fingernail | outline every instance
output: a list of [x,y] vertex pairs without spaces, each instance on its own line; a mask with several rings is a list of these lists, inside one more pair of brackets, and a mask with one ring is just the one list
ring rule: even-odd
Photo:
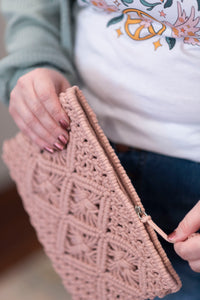
[[174,241],[176,237],[176,231],[173,231],[172,233],[168,235],[168,239],[171,241]]
[[53,152],[54,154],[54,150],[52,148],[48,147],[44,147],[45,150],[52,154]]
[[64,145],[62,145],[58,143],[54,143],[53,145],[59,150],[63,150],[64,149]]
[[62,145],[66,145],[68,141],[67,137],[63,135],[59,135],[58,138],[58,140],[62,143],[64,144]]
[[59,121],[60,124],[63,129],[68,130],[70,129],[70,125],[69,125],[67,121],[66,123],[66,121],[62,119],[62,120]]

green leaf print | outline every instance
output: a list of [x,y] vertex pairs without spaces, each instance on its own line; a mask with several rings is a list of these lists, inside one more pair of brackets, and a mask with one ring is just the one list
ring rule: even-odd
[[141,4],[142,4],[147,7],[149,7],[147,9],[148,11],[152,10],[155,6],[162,4],[158,2],[154,3],[150,3],[145,0],[140,0]]
[[134,0],[121,0],[121,1],[125,6],[129,6],[127,5],[133,3]]
[[170,51],[175,45],[176,41],[176,39],[175,38],[167,37],[165,38],[169,46]]
[[170,7],[172,5],[173,1],[174,0],[167,0],[164,6],[164,8]]
[[122,15],[121,15],[117,17],[112,18],[107,24],[107,28],[108,27],[111,25],[115,24],[119,22],[123,19],[124,15],[123,13]]
[[200,9],[200,0],[197,0],[198,8],[198,12]]

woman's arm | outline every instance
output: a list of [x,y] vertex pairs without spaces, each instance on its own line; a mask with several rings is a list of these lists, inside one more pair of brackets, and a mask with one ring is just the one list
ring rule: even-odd
[[[6,48],[8,55],[0,61],[0,100],[9,105],[10,93],[16,85],[18,79],[23,75],[39,67],[52,68],[61,72],[70,83],[74,83],[76,77],[72,60],[72,46],[70,32],[71,32],[70,5],[69,0],[1,0],[1,11],[7,24],[6,28],[5,41]],[[63,29],[66,25],[66,37],[64,42],[63,38]]]
[[5,42],[8,55],[0,61],[0,98],[9,105],[9,112],[17,125],[21,131],[32,139],[41,149],[45,149],[51,153],[61,150],[67,145],[68,139],[69,118],[61,107],[58,97],[58,95],[69,87],[75,77],[72,59],[72,38],[71,13],[69,0],[2,0],[1,4],[1,8],[7,22]]

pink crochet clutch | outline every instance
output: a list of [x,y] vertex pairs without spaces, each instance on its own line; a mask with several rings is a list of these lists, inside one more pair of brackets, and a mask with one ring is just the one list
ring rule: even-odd
[[10,140],[4,142],[3,151],[3,158],[9,169],[11,176],[16,183],[25,208],[41,242],[56,271],[60,276],[66,289],[71,293],[74,300],[112,300],[116,299],[131,300],[153,299],[157,296],[161,297],[179,290],[181,286],[180,280],[160,244],[154,231],[151,226],[151,218],[144,215],[144,209],[138,196],[115,153],[100,127],[95,116],[78,87],[72,87],[60,95],[61,104],[71,119],[70,139],[67,148],[63,151],[52,154],[40,151],[39,147],[31,142],[27,137],[20,133]]

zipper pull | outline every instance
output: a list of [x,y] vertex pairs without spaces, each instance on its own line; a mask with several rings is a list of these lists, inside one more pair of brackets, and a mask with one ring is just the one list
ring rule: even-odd
[[144,210],[143,212],[140,206],[135,206],[135,210],[140,220],[142,220],[143,215],[144,216],[148,216]]
[[154,230],[168,242],[173,243],[169,240],[168,239],[167,234],[159,227],[152,221],[151,216],[146,214],[146,212],[142,210],[140,206],[135,206],[135,210],[139,218],[142,223],[146,223],[151,226]]

